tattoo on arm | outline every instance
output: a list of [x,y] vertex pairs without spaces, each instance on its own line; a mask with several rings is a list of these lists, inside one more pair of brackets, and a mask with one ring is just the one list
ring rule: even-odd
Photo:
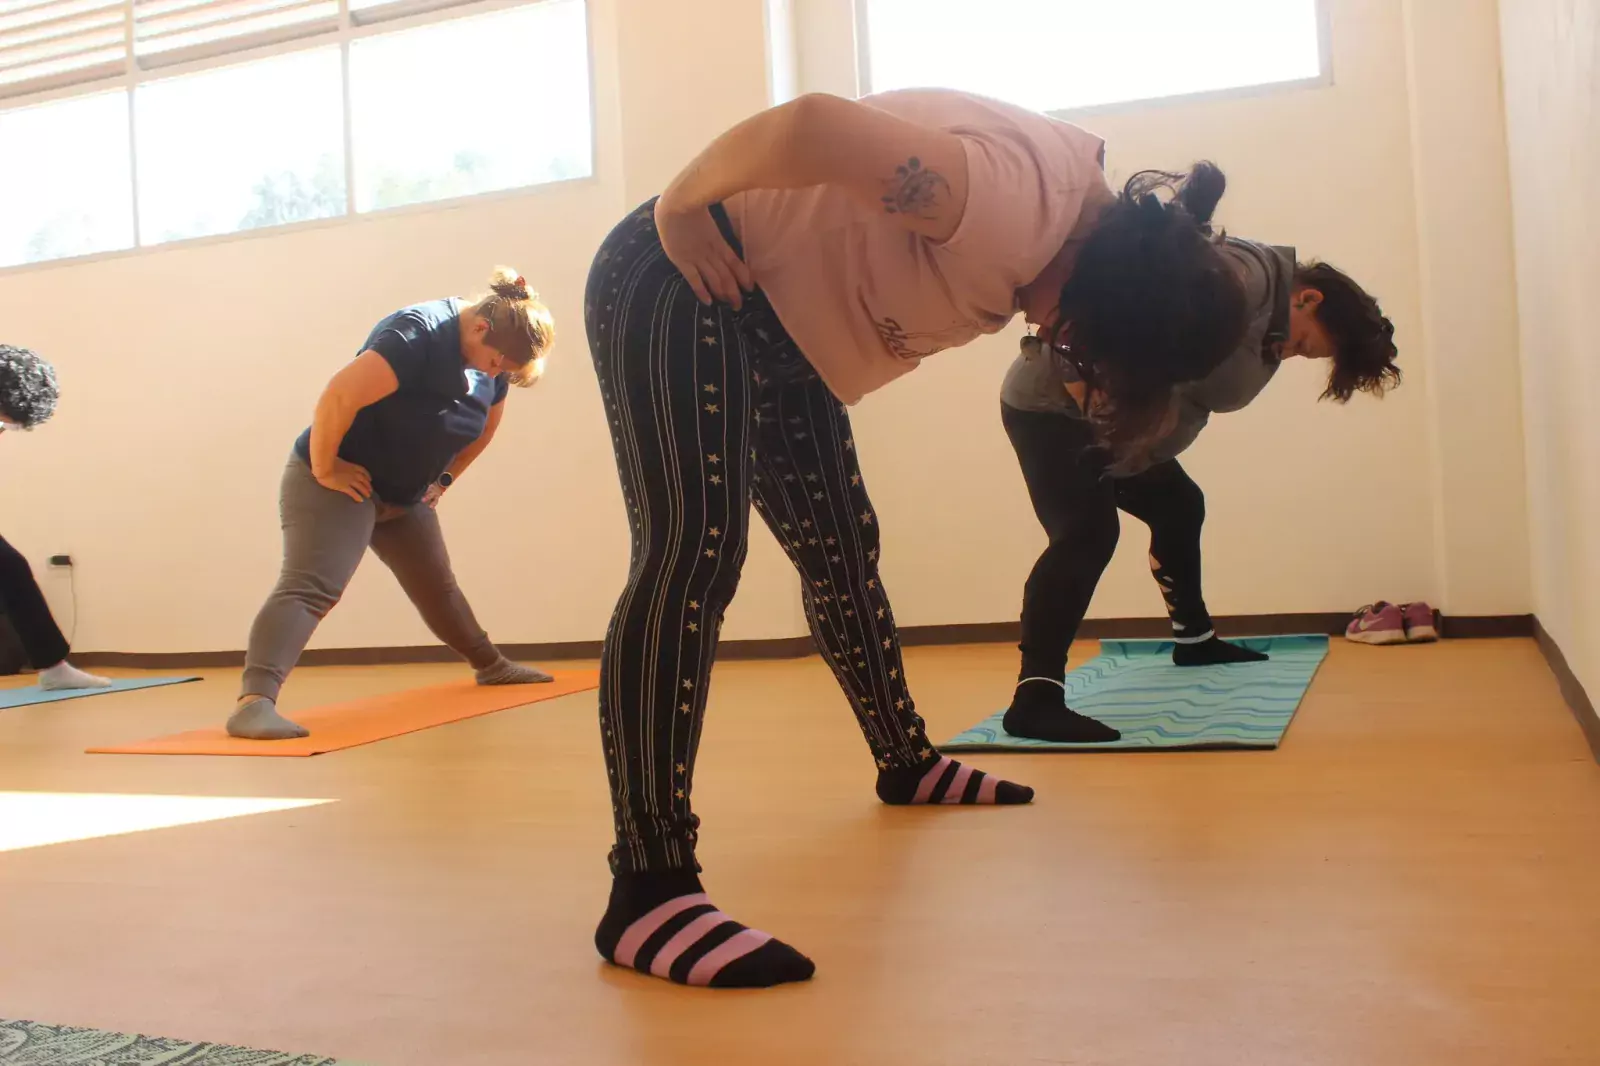
[[897,167],[894,177],[884,182],[888,190],[881,198],[887,213],[907,215],[923,219],[932,219],[950,198],[949,182],[935,170],[924,168],[919,158],[911,157],[906,163]]

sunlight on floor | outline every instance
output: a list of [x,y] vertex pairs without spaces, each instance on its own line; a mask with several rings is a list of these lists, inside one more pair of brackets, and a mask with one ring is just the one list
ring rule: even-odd
[[327,799],[186,796],[139,794],[101,794],[0,791],[0,852],[199,823],[326,804],[336,801]]

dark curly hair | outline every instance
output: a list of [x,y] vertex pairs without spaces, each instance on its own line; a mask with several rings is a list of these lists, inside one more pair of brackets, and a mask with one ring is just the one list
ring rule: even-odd
[[0,344],[0,417],[28,430],[47,421],[54,413],[59,396],[59,387],[55,371],[51,364],[29,349]]
[[1150,170],[1133,175],[1085,241],[1071,275],[1061,291],[1058,348],[1097,396],[1095,419],[1098,439],[1115,453],[1125,453],[1158,434],[1169,409],[1173,385],[1206,377],[1240,344],[1247,327],[1247,304],[1242,282],[1219,249],[1221,237],[1211,233],[1211,217],[1227,185],[1217,166],[1201,161],[1186,175]]
[[1394,325],[1382,312],[1376,300],[1345,274],[1325,262],[1297,265],[1294,281],[1297,288],[1311,288],[1321,293],[1322,299],[1315,309],[1315,318],[1328,334],[1333,346],[1329,379],[1321,398],[1346,403],[1358,391],[1380,396],[1401,383],[1401,371],[1395,364],[1398,352],[1393,339]]

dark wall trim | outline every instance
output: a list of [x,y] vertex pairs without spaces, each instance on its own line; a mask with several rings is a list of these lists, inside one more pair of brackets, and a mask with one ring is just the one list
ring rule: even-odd
[[1440,619],[1441,635],[1447,638],[1464,639],[1531,637],[1535,635],[1535,622],[1533,614],[1501,616],[1447,616]]
[[[1277,635],[1301,633],[1342,634],[1350,616],[1342,612],[1225,616],[1214,620],[1222,636]],[[72,656],[79,665],[141,669],[182,669],[235,668],[243,665],[243,651],[160,653],[89,652]],[[453,662],[457,657],[442,645],[307,650],[300,663],[309,666],[355,666]],[[901,627],[902,643],[909,647],[981,643],[1016,643],[1020,636],[1017,622],[963,624]],[[1533,616],[1446,617],[1442,623],[1445,636],[1463,638],[1533,636]],[[809,637],[723,641],[718,656],[730,660],[805,658],[815,650]],[[1089,639],[1161,638],[1171,634],[1165,618],[1086,619],[1079,636]],[[507,656],[518,661],[598,659],[602,648],[599,641],[501,645]]]
[[1533,625],[1533,635],[1546,661],[1555,675],[1566,703],[1583,731],[1596,761],[1600,763],[1600,717],[1584,686],[1572,670],[1558,644],[1535,618]]

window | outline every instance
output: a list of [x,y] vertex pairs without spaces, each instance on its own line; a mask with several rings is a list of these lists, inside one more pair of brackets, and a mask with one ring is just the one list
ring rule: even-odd
[[321,49],[142,84],[135,90],[135,119],[138,138],[138,209],[142,242],[146,245],[345,214],[346,200],[339,49]]
[[134,54],[147,67],[181,62],[187,58],[217,54],[270,41],[284,40],[339,28],[340,0],[133,0]]
[[591,175],[592,137],[585,0],[0,0],[0,175],[0,202],[27,208],[0,213],[0,267],[324,218]]
[[351,103],[357,210],[369,210],[590,175],[591,169],[589,88],[584,10],[582,3],[550,1],[503,14],[459,21],[357,41],[351,48]]
[[122,93],[108,93],[0,113],[0,204],[7,205],[0,212],[0,266],[125,249],[134,245],[134,234],[127,97]]
[[980,93],[1046,112],[1226,89],[1316,79],[1323,73],[1319,0],[1145,0],[1138,4],[1090,0],[857,0],[863,7],[862,61],[871,92],[918,86],[942,86]]

